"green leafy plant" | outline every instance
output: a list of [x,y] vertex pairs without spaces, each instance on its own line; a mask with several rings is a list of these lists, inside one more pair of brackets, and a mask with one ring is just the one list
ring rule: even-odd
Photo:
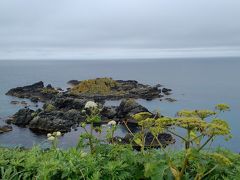
[[[93,131],[97,129],[95,128],[94,127],[94,123],[97,123],[101,121],[101,119],[99,115],[100,111],[97,104],[96,103],[92,101],[88,101],[85,106],[85,110],[83,110],[86,116],[86,122],[81,123],[81,127],[84,129],[85,133],[81,134],[79,140],[77,147],[79,148],[83,146],[84,146],[84,140],[86,139],[88,140],[88,144],[90,148],[91,153],[93,154],[95,151],[95,143],[99,142],[98,141],[98,139],[93,135]],[[87,123],[90,124],[90,132],[88,131],[86,127]],[[99,130],[101,131],[98,127],[97,130]]]
[[[110,121],[108,126],[110,127],[106,137],[107,140],[102,143],[94,136],[93,131],[97,129],[93,124],[100,121],[99,114],[100,110],[97,104],[93,102],[88,102],[85,106],[86,121],[81,126],[86,130],[80,137],[79,146],[67,149],[57,149],[58,139],[62,133],[58,132],[48,133],[48,139],[52,144],[51,150],[45,150],[35,146],[30,149],[12,148],[0,148],[0,179],[12,180],[23,179],[29,180],[34,179],[38,180],[73,179],[79,179],[83,180],[92,179],[96,180],[103,179],[123,180],[128,179],[146,179],[157,180],[174,179],[178,180],[189,179],[199,180],[204,179],[211,180],[240,179],[240,155],[230,151],[222,149],[205,149],[216,137],[221,136],[230,137],[230,128],[226,121],[219,118],[220,114],[230,110],[229,106],[225,105],[217,105],[214,111],[208,110],[185,110],[178,112],[176,117],[164,117],[159,114],[155,116],[148,112],[144,112],[133,115],[139,126],[139,132],[132,133],[134,143],[141,146],[141,151],[134,151],[132,144],[122,144],[114,143],[114,136],[117,126],[116,121]],[[145,148],[146,132],[152,133],[156,140],[158,138],[158,134],[163,132],[170,133],[175,137],[180,139],[180,141],[183,145],[183,149],[172,149],[164,146],[158,141],[160,149],[153,149]],[[89,147],[90,153],[84,148],[79,148],[83,145]],[[87,124],[90,124],[90,129],[86,129]]]

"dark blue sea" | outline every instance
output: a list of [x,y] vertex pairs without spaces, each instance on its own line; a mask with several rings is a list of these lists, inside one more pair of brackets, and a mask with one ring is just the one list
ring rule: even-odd
[[[17,98],[6,96],[5,93],[11,88],[31,84],[41,80],[56,87],[68,88],[67,81],[74,79],[81,80],[99,77],[111,77],[115,79],[132,80],[137,80],[142,83],[146,83],[152,85],[157,84],[161,84],[169,88],[173,89],[173,94],[169,97],[177,99],[177,102],[171,102],[155,100],[151,101],[137,100],[143,105],[147,107],[150,111],[158,110],[164,115],[175,115],[176,111],[183,109],[213,109],[215,104],[222,103],[228,103],[231,107],[231,111],[225,113],[222,117],[228,121],[232,129],[233,138],[227,142],[223,138],[219,137],[213,145],[227,148],[239,152],[240,150],[240,58],[236,57],[232,58],[198,58],[176,59],[156,59],[112,60],[88,60],[74,61],[70,60],[60,61],[6,61],[0,61],[0,123],[2,124],[7,117],[12,115],[23,106],[10,104],[11,100],[17,100]],[[0,135],[0,145],[9,147],[20,146],[30,147],[35,144],[45,145],[47,136],[34,134],[26,128],[20,128],[13,125],[13,131],[6,133]],[[81,130],[66,133],[60,140],[60,146],[65,147],[69,147],[75,145]],[[124,130],[119,129],[117,133],[124,134]],[[107,102],[110,104],[119,102]]]

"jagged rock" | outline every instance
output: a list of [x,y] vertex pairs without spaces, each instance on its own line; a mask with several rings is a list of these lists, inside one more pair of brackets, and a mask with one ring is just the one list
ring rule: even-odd
[[140,112],[149,112],[148,109],[139,104],[134,100],[132,99],[124,99],[126,100],[122,100],[118,108],[117,109],[117,117],[120,118],[130,118],[132,114],[133,115]]
[[85,116],[79,111],[81,110],[71,109],[67,111],[64,113],[64,118],[72,121],[77,123],[81,122],[85,120]]
[[13,115],[12,119],[12,123],[19,126],[24,127],[29,124],[29,123],[32,119],[32,117],[33,119],[32,114],[34,111],[28,108],[24,108],[26,109],[20,109],[17,113]]
[[29,125],[29,128],[34,131],[39,132],[52,132],[57,131],[66,132],[70,131],[73,126],[77,124],[78,124],[85,119],[83,115],[78,111],[73,109],[66,112],[58,111],[53,111],[48,113],[44,112],[41,112],[35,117],[31,121]]
[[9,90],[6,94],[7,95],[15,96],[18,97],[23,98],[21,97],[29,98],[29,93],[39,92],[39,89],[42,89],[44,87],[44,83],[41,81],[38,82],[31,85],[20,87],[14,88]]
[[[27,108],[19,110],[14,116],[7,121],[9,123],[11,122],[19,126],[32,128],[32,130],[49,132],[57,130],[65,132],[70,130],[74,126],[86,118],[81,113],[81,111],[84,107],[87,101],[93,100],[102,106],[106,100],[115,100],[124,99],[118,107],[110,106],[112,107],[103,107],[100,114],[103,121],[100,123],[106,123],[108,120],[113,119],[121,122],[126,120],[135,127],[137,126],[136,121],[131,118],[131,115],[141,112],[149,112],[146,108],[139,104],[134,100],[139,98],[149,100],[162,97],[161,91],[166,94],[172,90],[166,88],[160,89],[160,85],[153,86],[142,84],[137,81],[131,80],[113,80],[110,78],[98,78],[96,79],[87,81],[83,84],[87,86],[76,88],[74,93],[73,90],[74,87],[79,85],[84,81],[72,80],[68,82],[74,86],[63,92],[60,92],[54,88],[50,84],[45,87],[42,81],[39,82],[32,85],[14,88],[8,91],[6,94],[22,98],[29,98],[32,102],[36,102],[40,101],[45,103],[43,106],[43,110],[39,111],[34,111]],[[99,91],[102,85],[107,90]],[[15,104],[19,102],[11,102]],[[91,89],[92,85],[94,89]]]
[[55,96],[58,92],[58,91],[54,89],[51,85],[48,85],[48,87],[44,87],[44,85],[42,81],[40,81],[31,85],[20,87],[10,89],[6,94],[7,95],[14,96],[20,98],[27,98],[31,100],[33,102],[44,101],[49,100]]
[[115,118],[117,114],[116,107],[115,106],[107,107],[108,106],[104,107],[103,108],[101,112],[101,115],[103,120],[110,120]]
[[60,109],[79,109],[79,110],[83,108],[86,105],[84,104],[88,101],[85,99],[79,99],[67,97],[61,97],[63,98],[58,98],[54,99],[53,105],[57,108]]

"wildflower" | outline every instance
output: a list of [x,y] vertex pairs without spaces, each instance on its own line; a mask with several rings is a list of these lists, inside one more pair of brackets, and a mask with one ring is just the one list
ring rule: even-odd
[[227,104],[217,104],[215,107],[216,111],[217,110],[225,112],[223,111],[229,111],[230,110],[230,106]]
[[60,137],[61,136],[61,132],[59,131],[56,132],[56,137]]
[[82,110],[82,113],[85,114],[86,112],[86,110]]
[[54,141],[55,139],[55,137],[53,136],[51,136],[49,137],[48,138],[49,141]]
[[52,136],[51,132],[50,134],[49,132],[47,135],[48,138]]
[[116,125],[116,121],[112,120],[113,121],[109,121],[108,124],[108,125],[112,126],[115,126]]
[[91,101],[88,101],[85,105],[86,110],[87,109],[92,108],[96,108],[98,106],[95,102]]

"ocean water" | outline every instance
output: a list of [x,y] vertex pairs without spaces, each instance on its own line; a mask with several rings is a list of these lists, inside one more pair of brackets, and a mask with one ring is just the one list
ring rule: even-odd
[[[168,88],[173,89],[173,94],[169,97],[176,98],[176,102],[170,102],[155,100],[151,101],[137,100],[143,105],[147,107],[150,111],[158,110],[165,115],[174,115],[178,110],[185,109],[213,109],[215,104],[222,103],[228,103],[231,107],[231,111],[225,113],[222,117],[228,121],[232,129],[233,138],[227,142],[222,138],[217,138],[213,146],[221,146],[239,152],[240,148],[240,85],[239,81],[240,75],[240,58],[237,57],[233,58],[202,58],[170,59],[112,60],[102,60],[70,61],[72,60],[59,61],[0,61],[0,125],[9,116],[15,113],[21,106],[9,104],[13,100],[17,100],[17,98],[6,96],[5,93],[11,88],[31,84],[41,80],[56,87],[68,88],[67,81],[74,79],[81,80],[99,77],[111,77],[115,79],[132,80],[137,80],[142,83],[146,83],[152,85],[157,84],[161,84]],[[20,128],[13,125],[13,131],[6,133],[0,135],[0,144],[4,146],[22,146],[29,147],[35,144],[45,145],[46,141],[46,136],[33,133],[26,128]],[[75,145],[81,130],[66,133],[60,140],[60,144],[63,148]],[[117,134],[121,135],[125,133],[123,129],[119,129]],[[117,104],[120,102],[108,102],[108,104]]]

